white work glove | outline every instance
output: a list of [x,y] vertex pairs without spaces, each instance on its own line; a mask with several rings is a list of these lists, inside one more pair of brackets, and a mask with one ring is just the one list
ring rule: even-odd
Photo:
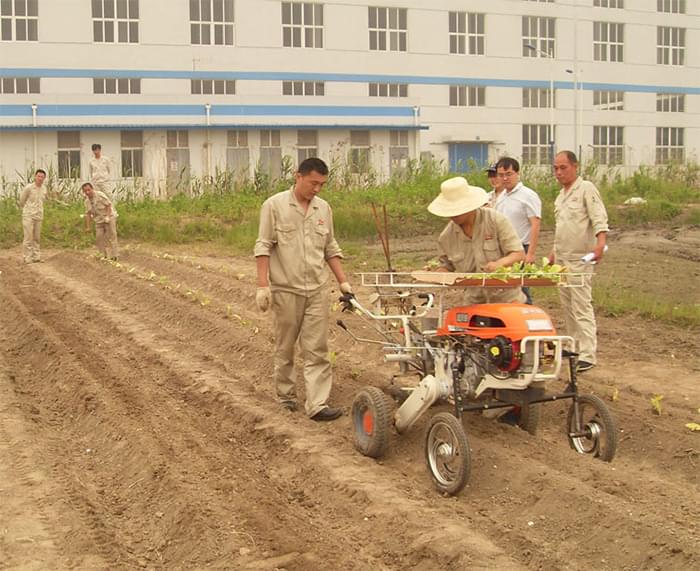
[[104,217],[104,223],[109,223],[111,219],[109,216],[105,216],[107,217]]
[[345,294],[349,294],[352,295],[353,291],[351,286],[349,282],[345,281],[341,283],[340,282],[339,287],[340,291]]
[[256,293],[256,303],[261,312],[266,312],[270,307],[272,298],[271,297],[271,291],[269,286],[264,287],[258,287]]

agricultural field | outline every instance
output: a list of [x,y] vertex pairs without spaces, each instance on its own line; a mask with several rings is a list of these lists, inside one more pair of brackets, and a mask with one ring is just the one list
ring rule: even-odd
[[[544,404],[539,432],[535,435],[472,413],[463,418],[472,457],[471,479],[459,496],[443,498],[433,487],[423,457],[423,433],[433,408],[406,435],[393,435],[387,455],[377,462],[354,450],[349,412],[355,394],[366,384],[389,390],[395,367],[383,363],[380,349],[352,341],[339,327],[332,327],[333,402],[347,413],[335,423],[319,423],[281,409],[273,400],[271,322],[255,309],[254,259],[208,243],[174,246],[128,241],[118,264],[96,259],[88,249],[48,248],[42,264],[23,265],[18,245],[0,252],[0,569],[216,568],[249,570],[554,569],[581,570],[700,569],[700,434],[685,426],[700,421],[700,229],[685,226],[633,228],[610,233],[610,250],[594,279],[599,328],[599,367],[580,375],[581,391],[603,397],[616,417],[620,428],[618,455],[611,464],[578,455],[569,447],[565,433],[567,402]],[[395,269],[420,269],[434,254],[435,234],[391,241]],[[342,241],[350,272],[381,271],[386,266],[376,241]],[[537,288],[534,299],[562,324],[555,288]],[[552,234],[545,232],[541,253],[546,253]],[[335,309],[330,319],[353,320]],[[361,299],[370,293],[355,285]]]

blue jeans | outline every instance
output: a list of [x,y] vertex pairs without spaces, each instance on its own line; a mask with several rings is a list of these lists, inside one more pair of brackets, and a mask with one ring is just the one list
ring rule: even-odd
[[[532,296],[529,287],[523,287],[522,290],[526,297],[526,304],[531,305],[533,304]],[[529,248],[529,244],[523,244],[523,246],[525,253],[527,253]]]

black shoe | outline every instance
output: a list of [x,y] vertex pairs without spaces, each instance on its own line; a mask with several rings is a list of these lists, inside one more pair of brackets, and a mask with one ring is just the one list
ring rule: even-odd
[[342,416],[342,410],[338,408],[325,407],[311,417],[312,420],[317,421],[331,421],[336,419]]
[[578,361],[577,370],[579,373],[587,371],[595,367],[595,364],[585,361]]
[[295,412],[297,409],[297,405],[296,401],[284,401],[280,403],[283,408],[291,412]]

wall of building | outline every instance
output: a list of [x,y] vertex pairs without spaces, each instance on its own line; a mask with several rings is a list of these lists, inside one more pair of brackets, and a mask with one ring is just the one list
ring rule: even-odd
[[[338,162],[348,145],[350,130],[370,130],[373,169],[381,177],[389,176],[389,130],[407,130],[411,158],[429,155],[447,164],[451,145],[484,144],[490,161],[504,154],[523,157],[523,124],[555,125],[555,147],[580,150],[584,159],[591,158],[594,126],[624,126],[626,171],[656,161],[656,127],[683,127],[685,159],[696,160],[700,141],[700,89],[697,84],[700,31],[700,5],[686,1],[686,14],[659,14],[654,0],[628,1],[625,9],[596,8],[591,0],[537,2],[518,0],[438,0],[428,4],[420,0],[384,0],[380,6],[408,9],[407,52],[381,52],[368,50],[368,4],[355,0],[324,1],[324,48],[318,49],[282,47],[281,1],[235,0],[234,46],[199,46],[190,44],[189,2],[182,0],[139,0],[139,43],[94,43],[91,0],[39,1],[39,42],[2,41],[0,77],[41,76],[41,94],[0,94],[0,178],[13,182],[35,166],[56,166],[58,129],[80,130],[81,173],[86,173],[92,142],[101,142],[105,153],[120,163],[120,131],[139,128],[144,134],[144,175],[160,193],[167,173],[166,129],[189,129],[190,169],[193,176],[206,176],[225,166],[227,129],[249,129],[251,173],[258,159],[260,129],[280,129],[283,154],[295,158],[298,128],[318,129],[320,156]],[[466,11],[485,15],[485,55],[449,55],[448,11]],[[554,17],[556,21],[556,58],[523,57],[522,16]],[[593,62],[593,23],[599,21],[624,23],[624,62]],[[685,28],[685,66],[656,65],[656,31],[658,24]],[[93,95],[92,77],[141,77],[141,94]],[[450,107],[449,85],[484,86],[486,96],[484,107]],[[236,95],[191,95],[190,79],[235,79]],[[522,108],[522,87],[548,89],[552,80],[556,89],[556,108]],[[294,79],[325,81],[324,96],[282,96],[282,81]],[[625,91],[624,111],[595,110],[592,92],[600,89]],[[408,97],[368,97],[368,82],[408,83]],[[656,92],[685,93],[684,113],[657,113]],[[206,104],[211,106],[207,139]],[[36,130],[30,106],[36,104]]]

